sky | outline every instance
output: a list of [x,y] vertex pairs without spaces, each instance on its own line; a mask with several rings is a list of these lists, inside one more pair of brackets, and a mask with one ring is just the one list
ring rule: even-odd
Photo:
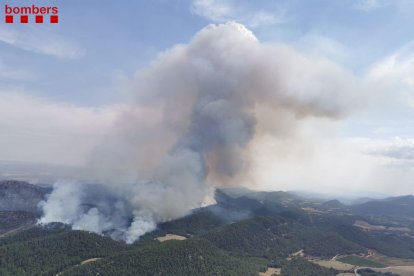
[[[137,73],[151,65],[155,59],[176,45],[189,43],[196,33],[208,25],[235,21],[244,25],[263,43],[285,45],[306,56],[329,60],[352,74],[358,81],[361,92],[358,109],[337,123],[312,122],[301,130],[307,139],[313,141],[314,149],[295,149],[287,153],[289,159],[279,159],[263,149],[257,149],[257,170],[262,171],[257,186],[264,189],[310,189],[308,182],[315,182],[319,190],[334,190],[375,191],[394,194],[414,193],[414,28],[414,0],[259,0],[255,1],[209,0],[110,1],[106,0],[32,1],[0,0],[3,12],[5,5],[28,5],[59,6],[59,24],[0,24],[0,160],[7,162],[43,163],[67,166],[81,166],[88,162],[89,156],[101,139],[108,133],[122,111],[131,100],[128,83]],[[303,159],[303,151],[309,152]]]

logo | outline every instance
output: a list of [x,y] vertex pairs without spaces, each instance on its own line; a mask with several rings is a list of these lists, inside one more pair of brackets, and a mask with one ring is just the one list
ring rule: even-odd
[[5,15],[5,23],[8,24],[19,23],[26,24],[32,22],[39,24],[46,23],[56,24],[59,22],[58,13],[58,7],[54,6],[52,7],[38,6],[34,5],[28,6],[14,6],[4,5]]

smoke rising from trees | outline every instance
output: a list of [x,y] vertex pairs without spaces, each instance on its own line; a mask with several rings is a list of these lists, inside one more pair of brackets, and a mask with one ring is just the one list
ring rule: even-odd
[[200,207],[216,186],[240,184],[248,184],[252,172],[249,165],[253,154],[250,145],[261,136],[288,137],[305,118],[325,118],[337,120],[348,114],[358,103],[356,80],[351,74],[328,60],[305,57],[286,45],[260,43],[253,34],[242,25],[233,22],[208,26],[195,35],[189,44],[176,46],[160,54],[147,69],[139,71],[128,86],[134,98],[130,108],[124,112],[115,125],[91,156],[88,168],[89,178],[100,185],[57,183],[53,191],[41,207],[44,213],[40,223],[58,221],[71,224],[73,228],[111,234],[115,238],[122,239],[130,243],[135,241],[143,234],[156,228],[156,224],[186,215],[194,208]]

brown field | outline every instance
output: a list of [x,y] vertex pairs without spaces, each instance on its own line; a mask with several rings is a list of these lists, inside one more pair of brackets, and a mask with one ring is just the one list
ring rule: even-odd
[[387,230],[392,231],[407,232],[411,232],[411,230],[409,228],[405,227],[388,227]]
[[353,225],[360,228],[364,230],[373,231],[389,231],[400,232],[404,232],[406,233],[411,231],[409,228],[405,227],[388,227],[381,225],[372,225],[365,221],[361,220],[356,220]]
[[386,230],[386,227],[381,225],[372,225],[365,221],[361,220],[357,220],[354,222],[354,226],[361,228],[365,230],[376,231]]
[[265,272],[260,272],[259,275],[261,276],[265,276],[280,275],[281,271],[281,269],[280,268],[276,268],[268,267],[267,271]]
[[298,251],[291,254],[291,256],[298,256],[303,257],[304,255],[304,249],[302,249]]
[[319,210],[316,209],[311,207],[302,207],[301,209],[308,213],[317,214],[322,214],[326,213],[326,212]]
[[[371,268],[372,270],[383,273],[388,272],[394,273],[403,276],[414,276],[414,259],[405,259],[389,257],[378,253],[371,250],[368,255],[364,257],[369,260],[386,265],[386,268]],[[330,260],[321,260],[315,259],[313,260],[310,259],[308,260],[323,267],[336,269],[339,270],[354,270],[355,266],[337,261],[334,258]],[[356,275],[353,273],[341,273],[337,276],[350,276]]]
[[88,259],[81,262],[81,266],[82,265],[92,262],[96,261],[102,258],[90,258],[92,259]]
[[155,238],[159,241],[162,242],[164,242],[170,240],[183,240],[187,239],[186,237],[173,234],[167,234],[164,236]]
[[406,259],[389,257],[384,255],[379,254],[379,253],[374,252],[370,254],[365,258],[389,266],[414,266],[414,260],[412,259]]
[[394,267],[378,269],[373,269],[374,271],[386,273],[384,272],[390,272],[401,275],[402,276],[410,276],[414,275],[414,266],[396,266]]
[[323,267],[336,269],[339,270],[349,270],[354,268],[354,266],[349,264],[347,264],[334,260],[315,260],[317,261],[313,261],[313,263],[317,264]]

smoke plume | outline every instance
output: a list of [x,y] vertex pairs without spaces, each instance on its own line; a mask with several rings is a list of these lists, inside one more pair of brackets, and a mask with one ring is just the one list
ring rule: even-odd
[[288,137],[306,117],[338,119],[347,114],[356,103],[355,81],[352,75],[328,60],[307,58],[286,45],[260,43],[254,35],[242,25],[232,22],[224,24],[208,26],[195,35],[189,44],[176,46],[160,54],[147,69],[139,71],[128,85],[134,100],[130,108],[121,115],[113,129],[95,150],[88,167],[89,177],[95,184],[56,183],[53,191],[42,205],[44,215],[39,222],[44,223],[55,221],[71,224],[73,228],[108,234],[131,243],[147,232],[155,229],[157,224],[188,214],[191,209],[200,207],[216,186],[231,184],[248,184],[252,171],[248,168],[253,153],[250,146],[254,140],[261,136]]

